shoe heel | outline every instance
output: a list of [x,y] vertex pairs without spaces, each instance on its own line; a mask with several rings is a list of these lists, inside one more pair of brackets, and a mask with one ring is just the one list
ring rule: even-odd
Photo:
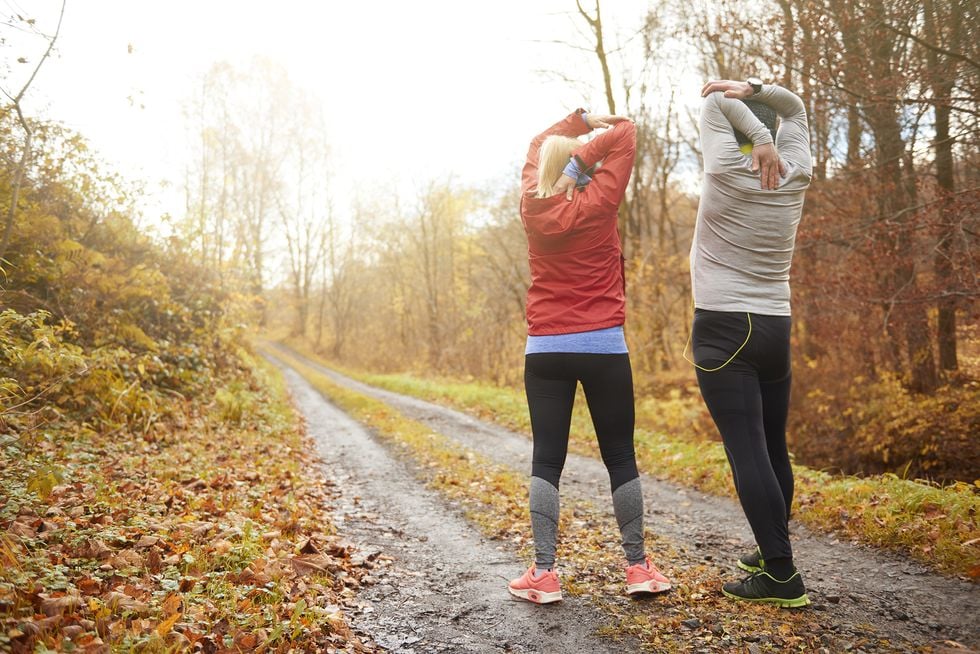
[[561,601],[563,598],[560,590],[555,592],[545,592],[532,589],[525,589],[517,590],[509,587],[508,589],[511,595],[537,604],[546,604]]

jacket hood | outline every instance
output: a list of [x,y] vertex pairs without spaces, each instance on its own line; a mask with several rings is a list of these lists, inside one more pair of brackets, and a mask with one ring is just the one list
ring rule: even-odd
[[532,238],[536,236],[551,238],[568,234],[575,228],[580,212],[578,191],[569,202],[563,193],[546,198],[536,198],[532,196],[525,196],[522,201],[522,209],[521,213],[528,236]]

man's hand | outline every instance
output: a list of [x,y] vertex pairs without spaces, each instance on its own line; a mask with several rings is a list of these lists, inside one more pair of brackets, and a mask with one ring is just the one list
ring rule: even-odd
[[629,118],[624,116],[612,115],[586,114],[586,122],[591,129],[604,128],[610,127],[617,123],[629,120]]
[[714,92],[724,92],[724,97],[738,99],[745,99],[753,95],[753,91],[752,87],[748,82],[727,80],[713,80],[705,84],[701,92],[701,96],[705,97]]
[[778,188],[779,177],[785,177],[787,170],[785,164],[781,160],[773,144],[756,145],[752,151],[752,171],[760,171],[762,190],[772,190]]
[[554,186],[554,190],[556,195],[564,192],[568,201],[572,200],[576,184],[576,180],[564,174],[562,174]]

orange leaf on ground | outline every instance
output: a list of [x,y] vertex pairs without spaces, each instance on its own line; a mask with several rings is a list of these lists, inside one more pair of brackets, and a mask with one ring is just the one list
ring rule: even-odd
[[159,624],[155,629],[156,633],[162,637],[167,635],[182,615],[181,613],[175,613]]
[[169,615],[178,613],[182,602],[181,596],[177,594],[172,593],[165,598],[162,604],[162,611],[164,615]]

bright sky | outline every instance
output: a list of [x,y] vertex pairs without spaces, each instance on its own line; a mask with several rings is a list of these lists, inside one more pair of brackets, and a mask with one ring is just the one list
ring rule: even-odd
[[[69,0],[55,58],[47,61],[24,102],[31,114],[63,122],[85,135],[107,161],[130,179],[145,179],[152,194],[146,213],[182,212],[183,192],[180,187],[187,157],[182,109],[200,76],[217,60],[242,65],[257,54],[283,64],[296,84],[320,96],[328,115],[338,193],[372,193],[383,187],[405,189],[434,178],[481,184],[516,176],[529,138],[576,106],[605,108],[595,57],[551,41],[585,44],[574,0],[415,1],[183,0]],[[606,0],[604,18],[610,48],[639,27],[648,4],[645,0]],[[52,32],[61,0],[0,0],[0,15],[19,13],[36,17],[41,30]],[[45,44],[4,29],[6,62],[23,55],[35,63]],[[30,65],[12,63],[3,87],[16,89]],[[545,73],[552,70],[584,82],[572,85]]]

